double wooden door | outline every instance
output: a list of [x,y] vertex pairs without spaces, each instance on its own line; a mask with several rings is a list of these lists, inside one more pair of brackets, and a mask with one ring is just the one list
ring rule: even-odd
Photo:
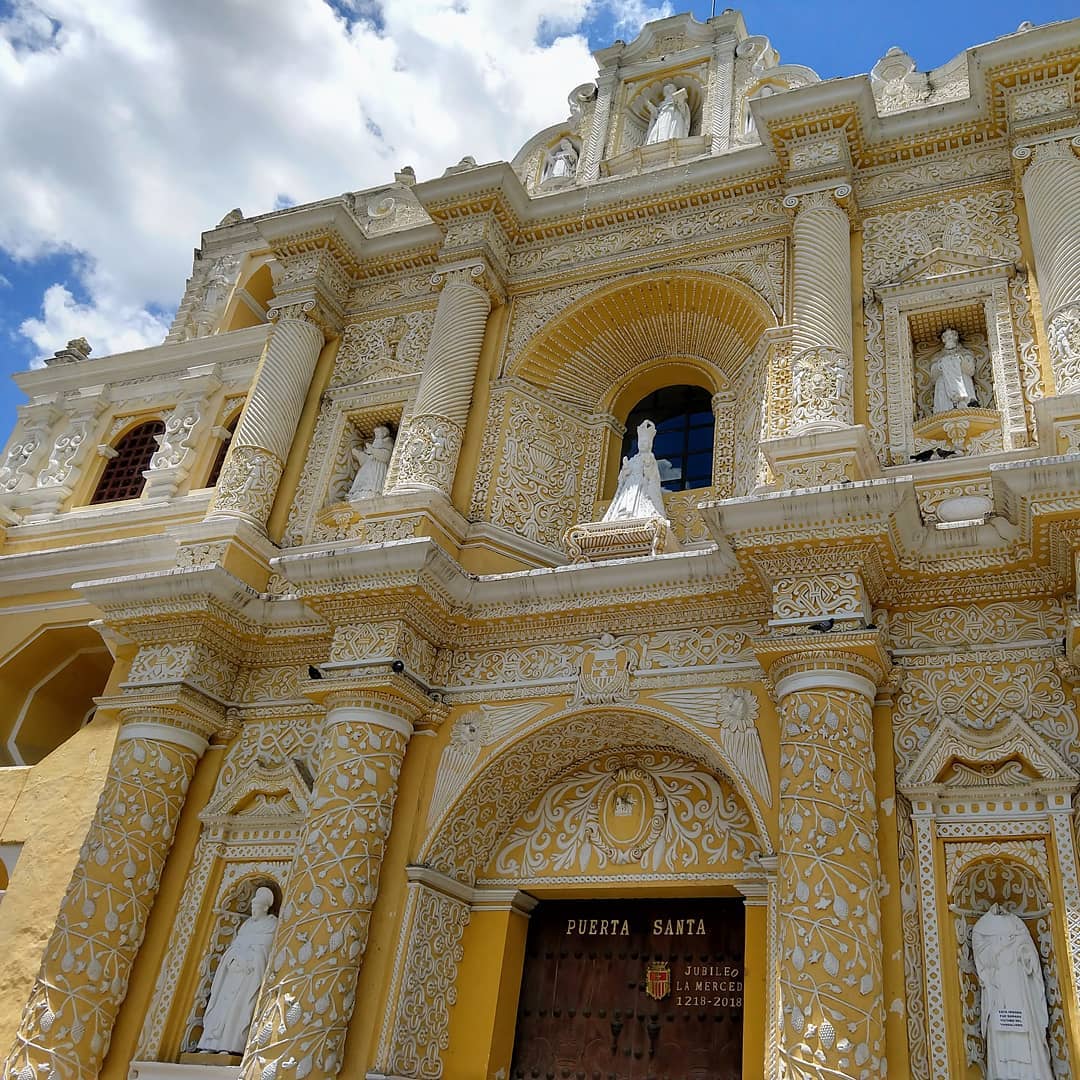
[[735,1080],[741,1076],[743,987],[744,911],[741,900],[711,899],[704,900],[543,902],[531,915],[510,1080]]

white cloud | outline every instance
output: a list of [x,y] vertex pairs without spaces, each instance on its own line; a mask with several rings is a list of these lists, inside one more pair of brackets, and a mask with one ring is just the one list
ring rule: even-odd
[[0,246],[21,260],[63,251],[76,255],[78,283],[90,300],[81,305],[60,285],[46,291],[40,316],[23,322],[23,332],[47,355],[79,333],[89,337],[97,354],[149,343],[163,335],[162,320],[150,312],[177,304],[199,234],[237,204],[248,214],[390,181],[395,168],[412,163],[423,180],[470,153],[479,161],[508,159],[531,134],[567,115],[566,93],[596,74],[581,25],[602,7],[630,37],[642,20],[668,11],[635,0],[383,0],[376,30],[370,2],[352,4],[358,17],[348,23],[321,0],[266,4],[260,0],[17,0],[0,29]]

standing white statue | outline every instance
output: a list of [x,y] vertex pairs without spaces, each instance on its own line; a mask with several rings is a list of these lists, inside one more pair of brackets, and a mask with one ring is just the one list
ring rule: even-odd
[[663,89],[663,98],[658,106],[651,101],[646,104],[651,118],[644,145],[652,145],[674,139],[686,138],[689,134],[691,121],[686,88],[676,88],[675,84],[667,83]]
[[946,327],[941,336],[944,348],[932,358],[930,373],[934,390],[933,410],[934,414],[977,404],[973,378],[975,371],[975,356],[971,351],[959,344],[959,333],[954,329]]
[[203,1020],[203,1031],[198,1043],[199,1051],[239,1054],[244,1052],[260,986],[267,965],[278,920],[268,912],[274,901],[274,895],[269,888],[259,887],[251,902],[251,916],[241,924],[234,939],[223,955],[216,970]]
[[555,148],[547,151],[545,155],[545,164],[543,176],[544,181],[555,179],[572,179],[575,173],[578,161],[578,154],[571,140],[563,137]]
[[348,495],[349,501],[370,498],[382,494],[394,446],[394,440],[388,427],[381,425],[374,428],[374,438],[362,449],[354,448],[352,452],[358,468]]
[[614,497],[602,518],[604,522],[636,518],[650,518],[657,517],[666,520],[658,463],[652,451],[656,428],[651,420],[645,419],[637,427],[638,452],[631,457],[624,457]]
[[975,924],[971,936],[975,965],[981,988],[981,1027],[986,1047],[986,1080],[1054,1080],[1046,1038],[1049,1016],[1039,954],[1026,927],[1019,917],[994,904]]

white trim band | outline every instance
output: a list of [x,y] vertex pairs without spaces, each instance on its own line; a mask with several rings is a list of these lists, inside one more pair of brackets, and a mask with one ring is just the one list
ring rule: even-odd
[[365,706],[336,706],[328,711],[325,720],[326,725],[348,723],[366,723],[396,731],[408,738],[413,734],[413,724],[404,718],[388,712]]
[[802,671],[794,672],[781,678],[776,684],[776,693],[778,701],[794,693],[805,691],[811,692],[833,690],[843,690],[857,693],[865,697],[872,703],[877,695],[877,688],[872,680],[854,672],[838,669],[809,669]]
[[200,758],[208,746],[208,739],[189,730],[155,722],[135,722],[122,725],[117,742],[139,739],[171,743],[192,751]]

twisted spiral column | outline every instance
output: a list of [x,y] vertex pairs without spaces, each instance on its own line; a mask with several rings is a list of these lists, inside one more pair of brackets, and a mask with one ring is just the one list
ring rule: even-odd
[[207,746],[208,731],[199,731],[187,714],[165,715],[157,708],[150,713],[136,711],[125,717],[95,814],[64,898],[3,1074],[11,1080],[90,1080],[97,1077],[108,1049],[117,1012],[126,994],[130,975],[196,764]]
[[773,670],[781,727],[779,898],[780,949],[778,958],[781,1013],[780,1051],[791,1080],[883,1076],[885,1065],[885,1020],[879,892],[880,871],[876,814],[872,710],[876,690],[874,681],[846,664],[821,661],[788,665],[788,672]]
[[309,819],[289,877],[272,954],[241,1068],[241,1080],[330,1080],[339,1074],[346,1031],[355,1005],[356,984],[367,943],[369,925],[398,788],[398,777],[416,713],[403,703],[353,696],[344,704],[331,704],[324,723],[319,772],[314,784]]
[[491,302],[488,292],[476,282],[485,273],[481,264],[435,276],[437,280],[444,280],[416,400],[407,428],[402,434],[393,492],[433,488],[450,495],[462,443]]
[[853,347],[851,305],[850,222],[847,214],[837,205],[836,197],[843,197],[851,190],[843,186],[834,192],[814,192],[800,196],[788,196],[783,203],[796,209],[793,231],[793,343],[795,351],[793,366],[794,415],[792,433],[840,428],[853,424]]
[[208,517],[231,516],[244,518],[265,529],[316,364],[325,340],[322,328],[307,316],[314,304],[294,304],[272,313],[277,319],[218,481],[216,498]]
[[1022,160],[1034,158],[1023,174],[1022,186],[1031,235],[1044,321],[1058,394],[1080,392],[1080,162],[1073,150],[1080,142],[1078,137],[1016,148],[1013,155]]

